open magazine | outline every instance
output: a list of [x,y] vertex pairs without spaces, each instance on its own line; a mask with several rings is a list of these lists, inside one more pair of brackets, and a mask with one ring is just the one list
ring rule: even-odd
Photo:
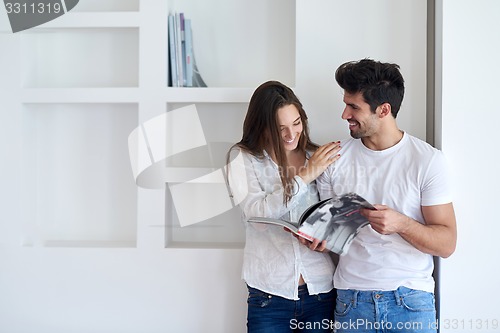
[[254,223],[265,223],[279,225],[284,227],[294,233],[310,241],[314,239],[325,240],[327,241],[326,247],[331,251],[341,255],[347,252],[352,241],[362,227],[369,223],[367,219],[359,213],[361,208],[376,209],[370,203],[356,193],[347,193],[342,195],[321,201],[312,205],[306,209],[296,223],[277,219],[261,217],[252,217],[247,221]]

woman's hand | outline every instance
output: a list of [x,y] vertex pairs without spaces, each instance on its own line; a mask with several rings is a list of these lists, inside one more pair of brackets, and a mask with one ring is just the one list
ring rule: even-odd
[[322,173],[334,162],[341,157],[338,153],[341,149],[339,141],[323,145],[316,150],[309,160],[306,167],[300,170],[298,174],[303,180],[305,183],[309,183],[313,181]]
[[297,235],[294,236],[299,240],[299,242],[302,244],[308,247],[312,250],[318,252],[328,252],[328,250],[326,247],[327,241],[325,240],[322,241],[318,239],[314,238],[312,242],[304,238]]
[[283,227],[284,230],[292,234],[299,242],[300,243],[308,247],[312,250],[318,252],[325,252],[329,251],[326,247],[327,243],[326,239],[322,241],[318,239],[314,238],[313,237],[313,241],[310,241],[305,238],[304,238],[299,235],[294,233],[289,229],[285,227]]

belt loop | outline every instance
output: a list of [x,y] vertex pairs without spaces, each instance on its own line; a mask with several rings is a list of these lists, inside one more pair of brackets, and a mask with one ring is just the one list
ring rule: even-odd
[[351,302],[352,301],[353,308],[356,308],[357,307],[358,297],[359,292],[358,290],[354,290],[353,293],[352,298]]
[[401,304],[401,297],[399,293],[399,288],[395,290],[394,291],[394,295],[397,305],[400,306]]

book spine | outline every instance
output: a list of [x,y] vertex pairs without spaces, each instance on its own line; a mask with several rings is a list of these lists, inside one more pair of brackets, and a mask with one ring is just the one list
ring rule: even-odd
[[176,42],[175,29],[175,20],[174,15],[168,15],[168,33],[169,55],[170,74],[169,76],[171,83],[172,87],[178,87],[178,83],[177,60]]
[[182,50],[182,45],[181,24],[181,20],[180,13],[176,13],[175,16],[175,20],[176,42],[176,50],[178,77],[178,87],[182,87],[183,85],[183,76],[182,57],[183,59]]
[[186,87],[193,87],[193,52],[191,23],[191,19],[185,19],[184,23],[185,25],[185,46],[186,54],[185,58],[186,70]]
[[183,76],[182,77],[183,82],[182,86],[187,86],[186,59],[186,47],[185,26],[185,20],[184,13],[179,13],[180,18],[180,22],[181,38],[181,53],[182,65],[181,63]]

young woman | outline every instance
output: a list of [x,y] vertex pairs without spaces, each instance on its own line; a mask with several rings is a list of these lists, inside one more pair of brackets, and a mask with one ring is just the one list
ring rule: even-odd
[[[320,199],[314,181],[327,167],[339,158],[338,152],[340,148],[338,143],[330,143],[320,147],[310,141],[307,121],[307,117],[300,101],[290,88],[276,81],[262,83],[255,91],[250,101],[243,127],[242,139],[230,150],[228,165],[228,181],[235,201],[241,207],[243,222],[253,216],[269,217],[297,221],[303,210]],[[335,269],[329,254],[312,251],[292,234],[277,226],[265,224],[245,223],[246,237],[242,277],[247,284],[249,293],[247,322],[248,332],[329,332],[332,328],[334,296],[332,277]]]

